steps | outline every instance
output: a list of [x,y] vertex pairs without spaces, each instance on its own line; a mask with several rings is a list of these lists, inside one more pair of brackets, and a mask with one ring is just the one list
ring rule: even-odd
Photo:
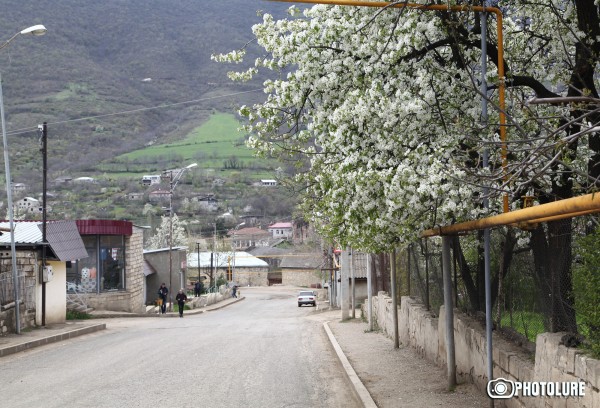
[[87,302],[87,295],[76,292],[67,292],[66,297],[67,303],[66,307],[68,311],[69,310],[88,314],[95,309],[88,307]]

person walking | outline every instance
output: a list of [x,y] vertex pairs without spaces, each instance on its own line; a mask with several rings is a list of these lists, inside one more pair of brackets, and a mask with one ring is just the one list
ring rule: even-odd
[[200,281],[196,281],[195,285],[194,286],[194,293],[195,297],[199,297],[201,293],[201,285]]
[[176,301],[178,302],[179,312],[180,318],[184,317],[183,316],[183,312],[185,304],[188,298],[183,289],[180,289],[176,297]]
[[237,285],[234,285],[232,288],[232,296],[233,298],[237,298],[237,289],[238,289]]
[[160,310],[162,314],[166,314],[166,310],[167,296],[169,291],[165,284],[163,282],[158,290],[158,294],[159,298],[161,301]]

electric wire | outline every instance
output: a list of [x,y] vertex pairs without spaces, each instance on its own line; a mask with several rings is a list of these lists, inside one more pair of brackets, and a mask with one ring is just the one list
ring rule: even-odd
[[[48,122],[48,125],[54,125],[77,122],[110,117],[115,116],[133,114],[153,110],[167,108],[189,104],[197,103],[216,99],[230,97],[254,92],[263,91],[263,88],[238,92],[224,95],[202,98],[191,100],[159,105],[151,107],[146,107],[110,113],[96,115],[73,119],[69,119],[55,122]],[[36,124],[35,126],[19,129],[12,131],[8,131],[6,135],[16,135],[26,133],[33,131],[37,131],[38,125]]]

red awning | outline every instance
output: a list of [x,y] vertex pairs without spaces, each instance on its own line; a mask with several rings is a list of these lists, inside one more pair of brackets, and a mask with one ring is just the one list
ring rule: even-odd
[[111,220],[76,220],[77,227],[81,235],[117,235],[132,236],[133,225],[130,221]]

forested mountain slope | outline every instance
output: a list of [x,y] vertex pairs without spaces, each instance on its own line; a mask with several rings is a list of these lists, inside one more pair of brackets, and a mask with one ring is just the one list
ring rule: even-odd
[[211,1],[207,0],[106,0],[100,1],[76,0],[35,1],[31,0],[5,0],[0,18],[0,40],[5,41],[16,32],[35,24],[44,24],[49,32],[41,37],[22,36],[0,51],[0,65],[14,181],[39,173],[40,165],[37,125],[45,121],[49,123],[49,163],[51,177],[82,171],[93,171],[95,164],[120,154],[140,148],[150,142],[160,143],[181,138],[215,111],[232,112],[239,102],[260,98],[263,92],[246,92],[260,88],[261,80],[243,84],[234,84],[227,79],[226,72],[230,67],[210,61],[210,54],[240,48],[252,37],[251,26],[261,20],[256,10],[265,10],[281,16],[288,5],[256,0]]

